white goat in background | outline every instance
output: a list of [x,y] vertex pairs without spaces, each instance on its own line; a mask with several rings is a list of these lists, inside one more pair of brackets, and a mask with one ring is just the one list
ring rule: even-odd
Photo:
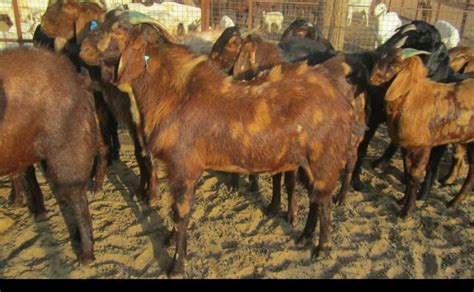
[[347,25],[348,26],[350,26],[352,22],[352,17],[354,12],[359,12],[363,14],[363,20],[365,20],[367,27],[369,24],[369,17],[372,0],[349,0],[348,3]]
[[374,10],[374,16],[377,17],[377,21],[375,29],[376,39],[375,48],[386,42],[389,38],[395,34],[395,30],[403,24],[399,17],[397,13],[393,12],[387,12],[388,8],[384,3],[379,3]]
[[272,27],[275,26],[276,28],[276,32],[278,32],[282,30],[283,20],[284,22],[284,17],[282,13],[277,11],[270,12],[266,13],[264,10],[262,13],[262,19],[264,27],[266,32],[272,32]]
[[437,21],[434,25],[439,32],[441,36],[442,41],[446,46],[449,49],[456,47],[459,44],[460,40],[460,35],[458,31],[453,25],[446,21],[442,20],[441,21]]

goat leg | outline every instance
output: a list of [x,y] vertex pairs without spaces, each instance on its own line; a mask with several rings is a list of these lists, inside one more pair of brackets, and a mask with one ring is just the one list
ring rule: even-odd
[[35,221],[42,221],[46,219],[46,209],[45,209],[43,196],[38,182],[36,177],[34,164],[26,169],[25,174],[25,178],[27,183],[30,190],[33,208],[33,212],[35,216]]
[[13,185],[13,190],[12,188],[13,194],[13,207],[17,208],[18,207],[22,207],[23,205],[24,189],[23,185],[22,176],[20,172],[19,174],[15,174],[11,176],[11,180]]
[[440,180],[440,183],[444,185],[450,185],[454,184],[459,175],[460,170],[463,168],[464,162],[464,156],[465,150],[463,145],[459,144],[455,144],[453,149],[453,154],[452,163],[450,169],[448,173],[445,177]]
[[470,194],[473,188],[474,184],[474,143],[468,143],[467,147],[469,166],[468,176],[467,177],[460,192],[448,203],[448,207],[453,208],[454,208],[458,207],[461,202],[466,198],[468,194]]
[[287,191],[288,199],[288,208],[287,219],[293,226],[297,218],[297,214],[296,197],[294,192],[295,188],[296,180],[296,171],[287,171],[289,172],[285,172],[284,183],[285,181],[285,186]]
[[417,196],[417,200],[426,200],[431,190],[435,180],[438,175],[439,169],[439,164],[441,160],[442,156],[446,149],[446,146],[439,146],[434,148],[431,152],[429,162],[427,167],[426,172],[425,178],[420,191]]
[[379,169],[382,171],[384,171],[388,165],[389,165],[392,158],[395,154],[398,149],[398,147],[391,143],[384,153],[380,158],[375,161],[371,165],[373,169]]
[[272,176],[273,189],[272,200],[268,207],[268,213],[271,217],[272,216],[276,215],[280,210],[281,198],[281,181],[282,173],[278,173]]

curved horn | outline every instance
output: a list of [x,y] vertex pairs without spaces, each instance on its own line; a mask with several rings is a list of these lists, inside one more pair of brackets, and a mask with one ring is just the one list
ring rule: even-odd
[[101,0],[79,0],[78,2],[79,4],[92,3],[98,6],[99,8],[104,9],[106,10],[107,8],[105,1]]
[[411,24],[407,25],[401,29],[400,33],[402,33],[402,34],[407,32],[410,31],[416,31],[417,29],[416,25],[414,24]]
[[397,44],[396,42],[393,47],[396,48],[401,48],[405,43],[408,38],[408,36],[406,36],[402,38],[398,41],[397,40]]
[[173,43],[179,43],[179,42],[172,34],[168,32],[167,28],[160,22],[156,19],[142,13],[135,11],[131,11],[128,13],[129,21],[132,25],[147,24],[149,24],[156,28],[167,40]]
[[431,55],[431,53],[426,51],[413,49],[411,48],[407,48],[402,50],[402,55],[403,59],[407,59],[414,56],[419,55],[423,55],[421,54],[427,55]]

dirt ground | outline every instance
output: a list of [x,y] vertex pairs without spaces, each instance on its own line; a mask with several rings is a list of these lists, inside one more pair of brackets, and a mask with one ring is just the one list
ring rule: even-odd
[[[260,176],[260,193],[249,193],[246,189],[246,177],[241,178],[242,187],[239,192],[230,192],[223,183],[224,177],[207,174],[199,181],[194,209],[189,229],[187,278],[474,278],[474,200],[470,198],[458,209],[447,209],[445,205],[459,189],[466,173],[464,169],[462,178],[452,187],[435,187],[430,198],[424,203],[418,203],[417,216],[408,220],[398,219],[400,208],[395,199],[401,199],[404,187],[400,182],[402,163],[397,155],[390,168],[384,174],[376,173],[367,166],[362,176],[368,187],[364,192],[350,192],[346,206],[334,207],[331,240],[331,255],[316,262],[310,259],[311,249],[298,249],[294,242],[303,228],[308,209],[307,195],[301,186],[297,186],[299,218],[294,227],[285,221],[283,211],[273,219],[266,215],[266,206],[270,203],[271,181],[269,176]],[[160,185],[161,206],[153,209],[131,199],[131,193],[138,185],[138,168],[127,135],[121,132],[122,145],[121,160],[109,167],[103,192],[96,194],[88,193],[89,207],[92,214],[96,261],[89,266],[80,266],[76,258],[77,243],[71,244],[70,237],[62,212],[69,213],[61,208],[41,174],[39,179],[45,198],[48,217],[46,221],[36,222],[27,207],[15,209],[11,207],[10,181],[3,176],[0,181],[0,278],[167,278],[165,273],[175,249],[165,246],[164,241],[171,229],[171,199],[167,188],[165,174]],[[368,163],[379,156],[387,145],[386,131],[382,131],[376,136],[369,151]],[[444,159],[441,175],[448,170],[448,161]],[[286,195],[284,193],[282,210],[286,210]],[[312,241],[317,245],[318,231]]]

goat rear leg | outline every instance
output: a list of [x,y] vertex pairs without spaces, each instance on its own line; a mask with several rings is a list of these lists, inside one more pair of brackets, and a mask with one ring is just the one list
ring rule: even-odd
[[319,243],[317,248],[313,254],[313,258],[320,259],[326,257],[329,253],[330,248],[329,243],[329,239],[331,223],[331,208],[332,204],[330,192],[325,194],[318,200],[319,210],[320,230],[319,239]]
[[398,149],[398,147],[391,143],[384,153],[380,158],[375,161],[371,165],[373,169],[378,169],[382,171],[384,171],[390,164],[390,162],[392,158],[395,154]]
[[445,177],[440,180],[440,183],[444,185],[453,185],[458,177],[459,177],[459,173],[463,167],[464,165],[464,158],[465,148],[463,145],[459,144],[455,144],[454,146],[453,144],[453,154],[452,163],[450,169],[448,173]]
[[350,183],[352,179],[352,176],[357,159],[357,153],[351,149],[350,151],[351,151],[347,160],[344,174],[344,178],[339,192],[335,199],[335,203],[340,206],[341,205],[345,203],[346,197],[350,187]]
[[34,164],[26,169],[25,174],[25,178],[30,190],[33,208],[33,212],[35,216],[35,221],[44,221],[47,217],[44,202],[43,196],[38,182],[36,177]]
[[259,192],[258,176],[256,175],[249,175],[249,186],[248,190],[251,192]]
[[439,171],[439,164],[441,160],[442,156],[446,149],[446,146],[439,146],[434,148],[431,152],[426,172],[425,178],[420,191],[417,196],[417,200],[426,200],[431,190],[435,180],[438,175]]
[[285,186],[287,191],[288,199],[288,206],[287,219],[290,224],[294,225],[297,219],[297,215],[296,196],[294,190],[295,190],[296,180],[296,171],[287,171],[289,172],[285,172],[284,183],[285,181]]
[[417,148],[413,149],[406,150],[407,169],[408,173],[406,189],[405,194],[405,204],[401,212],[400,216],[403,218],[407,218],[411,216],[415,211],[416,207],[416,193],[419,188],[422,175],[425,169],[428,162],[431,149],[425,148]]
[[[172,207],[174,213],[176,248],[172,263],[169,270],[168,275],[171,277],[179,277],[184,276],[184,271],[187,253],[187,231],[191,212],[194,200],[194,191],[196,179],[189,179],[187,180],[174,178],[170,178],[170,188],[174,199]],[[193,177],[200,177],[198,176],[190,176]]]
[[12,206],[15,208],[21,207],[24,205],[23,200],[25,193],[23,185],[22,175],[20,172],[19,174],[15,174],[11,176],[11,180],[13,185],[12,192],[13,190],[13,201]]
[[455,208],[459,206],[462,201],[466,198],[468,194],[470,194],[473,188],[474,184],[474,144],[472,143],[471,143],[467,145],[469,168],[468,175],[465,181],[461,190],[455,197],[455,198],[450,201],[447,206],[451,208]]
[[358,148],[357,159],[354,169],[352,177],[352,184],[355,190],[358,191],[363,191],[365,187],[363,183],[360,178],[363,160],[366,157],[369,144],[374,135],[377,129],[378,125],[375,125],[371,127],[365,132],[364,138],[360,144]]
[[107,153],[109,149],[107,145],[105,145],[105,143],[101,135],[98,135],[99,143],[98,148],[98,152],[96,158],[95,180],[94,185],[94,193],[97,193],[101,191],[103,186],[106,171],[107,167]]
[[274,175],[273,174],[272,179],[273,187],[272,200],[268,207],[268,213],[271,217],[272,216],[276,215],[280,210],[281,200],[281,181],[282,173],[278,173]]

